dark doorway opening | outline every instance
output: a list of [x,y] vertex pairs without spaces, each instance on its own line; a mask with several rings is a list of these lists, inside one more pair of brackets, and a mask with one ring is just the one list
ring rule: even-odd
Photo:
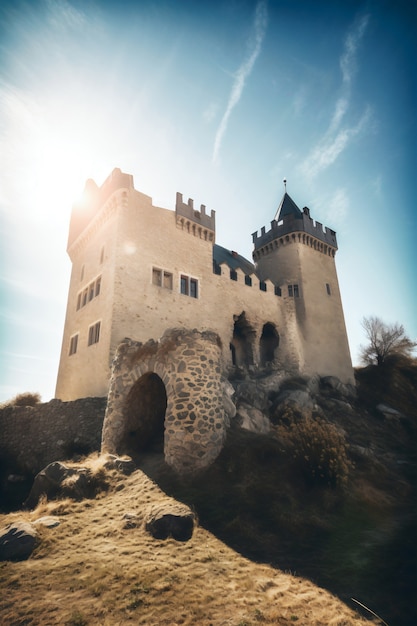
[[279,336],[274,324],[267,322],[269,323],[264,324],[260,341],[260,360],[262,367],[273,362],[275,358],[275,352],[279,345]]
[[145,374],[134,383],[125,401],[124,414],[124,434],[120,446],[119,454],[127,454],[136,460],[141,451],[150,450],[157,452],[163,452],[164,436],[164,425],[167,402],[165,385],[159,376],[152,372]]
[[234,324],[232,340],[230,346],[233,365],[245,369],[253,365],[253,346],[255,335],[255,331],[246,318],[245,312],[243,312],[238,316],[234,316]]

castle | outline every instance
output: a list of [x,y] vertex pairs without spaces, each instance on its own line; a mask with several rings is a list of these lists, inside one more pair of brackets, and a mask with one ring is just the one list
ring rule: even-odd
[[238,254],[215,243],[215,211],[208,213],[203,205],[197,210],[190,199],[185,203],[181,194],[177,193],[175,211],[153,206],[151,198],[135,189],[132,176],[115,169],[100,188],[90,179],[86,184],[83,203],[73,206],[67,248],[72,267],[56,392],[57,399],[68,400],[91,396],[106,396],[109,389],[112,363],[119,345],[127,336],[138,343],[160,338],[168,328],[216,332],[220,344],[219,367],[224,374],[254,372],[269,368],[308,375],[334,375],[347,384],[354,381],[335,264],[337,245],[336,232],[311,219],[308,207],[301,211],[286,192],[269,227],[253,234],[253,264]]

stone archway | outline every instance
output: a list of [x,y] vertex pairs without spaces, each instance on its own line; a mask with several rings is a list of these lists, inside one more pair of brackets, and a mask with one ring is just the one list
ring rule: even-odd
[[274,324],[269,322],[264,324],[260,340],[260,362],[262,367],[268,364],[268,363],[272,363],[275,359],[275,352],[279,345],[279,335]]
[[164,383],[158,375],[151,371],[142,375],[132,386],[128,393],[123,407],[124,429],[119,445],[118,454],[127,454],[135,459],[139,452],[149,448],[163,450],[164,424],[167,405],[167,397]]

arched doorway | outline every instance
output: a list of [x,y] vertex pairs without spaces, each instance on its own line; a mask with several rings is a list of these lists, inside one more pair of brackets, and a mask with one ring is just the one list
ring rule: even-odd
[[275,352],[278,347],[279,343],[279,336],[274,324],[269,322],[264,324],[260,340],[260,360],[261,366],[265,366],[269,363],[273,362],[275,358]]
[[232,340],[230,344],[233,365],[243,368],[247,368],[253,364],[253,344],[255,335],[255,331],[248,321],[245,312],[243,312],[238,316],[234,316],[234,324]]
[[164,383],[158,375],[152,372],[148,372],[139,378],[134,384],[130,390],[125,401],[123,413],[124,417],[124,433],[120,445],[119,454],[127,454],[135,459],[141,451],[148,449],[163,451],[164,433],[164,423],[167,404],[167,397]]

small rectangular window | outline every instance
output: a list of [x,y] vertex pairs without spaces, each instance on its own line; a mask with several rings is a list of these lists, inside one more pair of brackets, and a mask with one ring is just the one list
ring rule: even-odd
[[180,283],[180,288],[181,294],[186,295],[188,295],[188,277],[184,276],[181,276]]
[[299,289],[297,284],[295,284],[294,286],[293,284],[294,293],[294,297],[299,297]]
[[260,281],[259,286],[260,290],[264,291],[265,293],[267,290],[267,286],[265,282],[264,281]]
[[75,335],[70,338],[69,356],[70,355],[72,355],[76,353],[77,352],[78,340],[78,334]]
[[98,322],[93,325],[89,327],[88,338],[88,346],[95,344],[99,342],[100,334],[100,322]]
[[90,301],[94,298],[95,290],[95,284],[93,283],[92,282],[89,286],[89,291],[88,300]]
[[152,283],[157,286],[161,286],[162,284],[162,271],[159,269],[153,268],[152,273]]
[[190,296],[194,298],[196,298],[198,297],[198,293],[197,280],[193,279],[190,279]]
[[163,277],[163,286],[164,288],[172,290],[173,286],[173,277],[172,273],[166,272],[164,270]]
[[274,288],[274,292],[276,296],[280,296],[282,295],[281,288],[279,286],[275,286]]
[[80,292],[77,297],[77,304],[76,309],[78,312],[79,308],[80,310],[81,304],[82,293]]
[[289,297],[294,297],[298,298],[299,296],[299,288],[298,284],[293,284],[295,285],[288,285],[288,293]]
[[88,293],[88,289],[85,289],[83,293],[82,300],[82,305],[80,306],[84,307],[86,305],[87,301]]
[[330,284],[326,283],[326,288],[327,294],[330,296],[331,295],[331,291]]
[[100,293],[101,287],[101,277],[100,277],[96,280],[95,287],[95,294],[96,298]]
[[288,285],[288,293],[289,297],[293,297],[293,287],[292,285]]
[[252,280],[251,276],[246,274],[245,277],[245,281],[244,279],[245,285],[250,286],[252,286]]
[[199,298],[198,289],[198,280],[185,275],[180,275],[180,294],[187,295],[194,298]]
[[236,270],[232,269],[230,271],[230,279],[236,281],[237,281],[237,274]]

